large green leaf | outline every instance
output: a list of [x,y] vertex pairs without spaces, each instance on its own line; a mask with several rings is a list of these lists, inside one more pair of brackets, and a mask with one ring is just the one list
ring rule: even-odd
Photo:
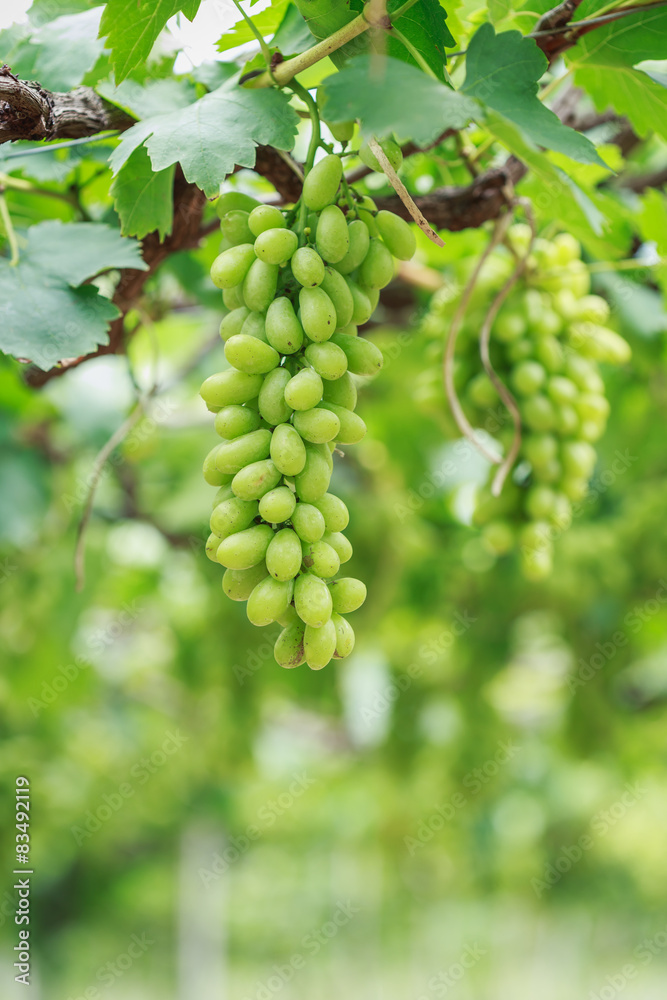
[[111,187],[111,193],[114,198],[115,207],[121,221],[121,230],[123,235],[141,238],[151,231],[158,230],[161,240],[171,232],[173,221],[173,198],[172,194],[175,165],[171,166],[159,171],[154,171],[145,146],[140,146],[132,154],[116,176]]
[[220,182],[237,166],[253,168],[255,161],[255,149],[258,144],[266,144],[285,150],[292,148],[299,118],[289,104],[289,96],[281,91],[270,89],[245,90],[230,82],[186,108],[173,113],[146,119],[125,132],[110,161],[113,171],[117,173],[135,149],[145,143],[154,169],[161,170],[177,162],[181,164],[187,180],[196,184],[210,197],[218,193]]
[[148,118],[188,106],[198,98],[193,85],[186,80],[173,78],[150,80],[143,84],[129,79],[116,86],[109,81],[105,81],[97,85],[96,90],[101,96],[125,110],[138,119]]
[[62,223],[56,219],[33,226],[28,230],[25,256],[32,266],[48,274],[58,277],[72,285],[78,285],[104,270],[112,268],[132,268],[144,270],[148,267],[141,257],[139,244],[135,241],[126,239],[115,229],[107,225],[95,223]]
[[366,54],[352,60],[337,73],[326,78],[322,85],[326,94],[326,118],[333,123],[358,118],[365,134],[383,136],[393,131],[402,139],[412,138],[418,145],[426,145],[449,128],[463,128],[480,109],[476,101],[427,76],[406,63],[389,58],[378,62]]
[[[455,47],[455,41],[446,24],[447,13],[438,0],[419,0],[408,11],[393,22],[394,27],[413,45],[435,73],[444,81],[445,77],[446,47]],[[411,52],[390,32],[379,35],[375,47],[387,53],[391,57],[418,66]],[[359,39],[340,50],[344,57],[359,53]],[[403,5],[404,0],[388,0],[387,11],[390,15]],[[364,0],[351,0],[350,9],[356,13],[361,13],[364,6]],[[373,37],[369,32],[366,39],[370,43]],[[336,53],[332,59],[336,63]]]
[[524,38],[517,30],[497,34],[489,23],[480,27],[471,40],[466,57],[466,78],[462,90],[518,126],[524,136],[534,144],[563,153],[581,163],[602,163],[594,146],[585,136],[566,126],[537,98],[538,82],[547,67],[547,59],[532,39]]
[[645,11],[610,22],[583,36],[575,47],[567,53],[567,61],[575,70],[575,82],[587,91],[600,111],[611,106],[620,114],[627,116],[638,134],[644,136],[650,131],[656,131],[667,138],[667,89],[646,73],[635,67],[644,60],[664,60],[667,43],[667,8],[661,7],[653,11]]
[[158,36],[172,16],[182,10],[191,21],[200,6],[200,0],[108,0],[103,12],[99,35],[107,37],[107,47],[111,49],[111,60],[117,84],[125,79],[134,68],[145,62]]
[[59,91],[69,90],[80,84],[86,73],[94,66],[103,50],[103,43],[97,38],[100,19],[100,7],[78,13],[61,16],[40,27],[33,28],[29,25],[17,25],[0,33],[0,57],[11,66],[14,73],[24,79],[37,79],[44,88]]

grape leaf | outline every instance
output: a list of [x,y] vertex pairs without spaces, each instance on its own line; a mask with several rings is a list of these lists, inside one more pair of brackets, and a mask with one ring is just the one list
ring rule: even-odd
[[63,281],[22,260],[17,267],[11,267],[8,263],[0,264],[0,350],[19,358],[29,359],[43,370],[48,370],[65,358],[76,357],[94,350],[99,344],[108,342],[108,323],[119,315],[119,310],[92,285],[73,288]]
[[283,55],[291,55],[300,53],[315,44],[316,40],[310,31],[304,19],[297,9],[293,4],[289,4],[282,20],[271,42],[272,46],[278,48]]
[[100,7],[62,16],[40,27],[33,29],[28,25],[16,25],[0,34],[0,51],[3,59],[10,64],[14,73],[24,79],[38,79],[44,88],[59,91],[67,91],[80,84],[86,73],[94,66],[103,50],[103,44],[97,37],[100,20]]
[[394,131],[401,139],[411,138],[419,145],[425,146],[449,128],[463,128],[480,109],[476,101],[427,76],[407,63],[388,58],[377,65],[371,56],[363,55],[349,61],[338,73],[326,78],[322,84],[326,97],[326,119],[334,123],[359,118],[363,134],[383,136]]
[[599,111],[611,106],[620,114],[627,116],[638,134],[643,137],[650,131],[656,131],[667,138],[667,90],[648,74],[635,67],[644,60],[664,60],[667,31],[667,8],[661,7],[653,11],[646,11],[611,22],[582,37],[566,56],[567,61],[575,70],[575,83],[586,89]]
[[111,49],[111,59],[117,84],[122,82],[134,68],[146,61],[156,40],[170,18],[181,9],[189,20],[193,19],[199,7],[200,0],[140,0],[108,0],[103,12],[100,28],[100,36],[107,36],[107,47]]
[[491,24],[484,24],[476,32],[469,45],[466,60],[466,78],[462,90],[518,126],[526,138],[537,145],[561,152],[581,163],[602,163],[594,146],[585,136],[562,124],[556,115],[542,104],[537,97],[538,81],[547,67],[547,60],[534,41],[523,36],[517,31],[508,31],[497,35]]
[[119,231],[106,225],[97,223],[63,223],[58,220],[50,220],[30,227],[27,234],[27,248],[24,255],[33,267],[72,285],[78,285],[104,270],[111,268],[133,268],[146,271],[147,266],[141,257],[139,244],[120,235]]
[[[276,0],[277,1],[259,13],[252,16],[253,23],[263,36],[275,34],[282,20],[290,0]],[[230,29],[226,30],[217,43],[217,50],[222,52],[248,42],[255,41],[255,36],[246,18],[240,18]]]
[[113,172],[117,173],[135,149],[145,143],[154,169],[161,170],[179,161],[187,180],[196,184],[210,197],[217,195],[221,181],[237,166],[254,167],[256,146],[261,143],[285,150],[292,148],[299,118],[289,104],[289,96],[281,91],[270,89],[245,90],[230,81],[188,107],[176,112],[146,119],[126,131],[110,159]]
[[[396,19],[393,24],[418,51],[441,80],[445,80],[446,47],[455,47],[455,41],[446,24],[447,13],[437,0],[419,0],[403,15]],[[416,60],[401,41],[388,33],[379,38],[375,47],[391,57],[418,67]],[[336,65],[342,65],[346,58],[359,53],[359,39],[340,49],[341,56],[334,52],[332,59]],[[387,13],[391,15],[403,5],[404,0],[390,0],[387,4]],[[349,9],[357,14],[361,13],[364,7],[364,0],[351,0]],[[371,34],[364,37],[367,46],[372,45]]]
[[151,231],[158,230],[161,240],[171,232],[173,221],[173,181],[175,169],[174,165],[157,172],[153,170],[146,148],[142,146],[136,149],[118,173],[111,186],[115,207],[121,221],[121,231],[123,235],[141,238]]
[[103,97],[139,119],[147,118],[186,107],[197,99],[196,90],[187,80],[170,78],[148,81],[144,85],[128,78],[116,87],[109,81],[104,81],[97,85],[96,90]]

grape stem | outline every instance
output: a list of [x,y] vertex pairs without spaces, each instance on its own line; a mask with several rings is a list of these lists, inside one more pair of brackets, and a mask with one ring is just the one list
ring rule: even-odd
[[272,57],[270,50],[263,36],[251,18],[243,9],[238,0],[233,0],[234,4],[240,13],[243,19],[256,39],[259,45],[267,66],[267,72],[272,75],[271,67]]
[[387,33],[401,43],[425,74],[440,83],[440,81],[436,74],[421,54],[405,35],[392,25],[387,29]]
[[504,483],[514,464],[519,452],[522,436],[521,416],[519,408],[513,395],[497,374],[490,360],[489,346],[491,327],[503,302],[522,273],[532,249],[536,234],[536,227],[531,205],[528,199],[517,199],[516,203],[522,205],[531,231],[531,238],[523,256],[519,257],[512,273],[495,298],[486,315],[480,331],[480,355],[485,370],[496,389],[500,398],[510,413],[514,424],[514,436],[507,454],[497,470],[491,485],[492,496],[497,497],[502,490]]
[[0,189],[0,214],[10,250],[11,255],[10,260],[10,266],[16,266],[19,261],[19,249],[16,235],[9,210],[7,204],[3,186]]
[[[317,104],[307,89],[296,80],[292,80],[288,87],[305,103],[308,110],[311,122],[311,135],[304,170],[304,177],[308,175],[314,164],[315,156],[321,141],[320,119]],[[307,216],[307,207],[302,197],[300,198],[297,225],[300,241],[305,227]]]
[[444,242],[433,229],[414,202],[411,196],[395,171],[380,144],[374,136],[368,139],[369,147],[379,162],[387,178],[412,217],[420,228],[430,240],[440,247],[444,246]]

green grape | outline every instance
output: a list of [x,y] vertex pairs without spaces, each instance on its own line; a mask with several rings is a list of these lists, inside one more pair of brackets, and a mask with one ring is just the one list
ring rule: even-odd
[[295,313],[291,300],[282,296],[273,300],[267,311],[265,327],[268,343],[282,354],[293,354],[302,348],[304,337],[304,331]]
[[302,198],[308,209],[319,213],[334,200],[342,177],[342,162],[339,157],[332,154],[326,156],[315,165],[308,174],[303,185]]
[[416,250],[416,239],[412,228],[403,219],[391,212],[380,210],[375,217],[375,221],[379,234],[392,256],[400,260],[409,260],[413,257]]
[[256,626],[265,626],[275,621],[285,612],[291,601],[293,592],[293,583],[291,579],[286,581],[278,581],[272,576],[268,576],[257,584],[248,598],[246,611],[249,621]]
[[352,545],[346,537],[340,531],[332,532],[326,531],[323,540],[329,544],[335,551],[341,563],[348,562],[353,553]]
[[221,219],[230,212],[236,210],[250,212],[261,203],[258,200],[248,195],[238,191],[232,190],[221,195],[218,199],[215,206],[218,215]]
[[526,502],[526,508],[530,516],[537,520],[549,520],[557,509],[557,498],[555,492],[547,486],[540,485],[532,488],[529,490]]
[[278,485],[282,475],[270,459],[267,459],[251,463],[237,473],[232,480],[232,488],[236,496],[246,500],[258,500],[267,492]]
[[260,312],[250,311],[244,321],[240,332],[244,335],[256,338],[266,344],[268,343],[265,326],[265,316]]
[[257,237],[267,230],[286,228],[287,223],[281,211],[277,207],[266,205],[259,205],[250,212],[248,223],[251,232]]
[[367,224],[358,218],[350,223],[347,230],[349,247],[344,256],[334,264],[335,270],[341,274],[349,274],[360,266],[368,252],[370,243],[370,236]]
[[298,429],[288,423],[282,423],[276,426],[271,437],[270,449],[271,459],[281,474],[291,477],[297,475],[304,469],[306,462],[306,448]]
[[235,601],[246,601],[257,584],[267,576],[267,571],[265,563],[262,558],[255,566],[247,569],[226,569],[222,581],[222,588],[227,597]]
[[255,252],[258,258],[271,265],[281,265],[288,262],[298,247],[298,238],[295,232],[282,228],[265,230],[257,236],[254,245]]
[[291,625],[283,629],[274,646],[274,655],[278,664],[285,668],[294,668],[305,662],[304,641],[304,626],[302,622],[297,625]]
[[335,624],[330,619],[320,627],[315,627],[307,623],[304,634],[304,650],[306,662],[311,669],[320,670],[329,663],[335,653],[337,636]]
[[306,444],[306,460],[303,470],[295,476],[295,485],[298,498],[306,503],[310,503],[318,499],[327,492],[331,476],[330,466],[320,452],[316,451],[314,446]]
[[346,281],[333,267],[327,266],[320,286],[332,302],[336,317],[336,323],[338,328],[346,326],[350,323],[354,307],[352,294]]
[[519,312],[506,310],[500,312],[493,326],[493,333],[495,338],[507,343],[521,339],[525,335],[527,328],[527,324],[525,319]]
[[292,413],[292,409],[286,401],[285,396],[285,390],[290,380],[290,373],[285,367],[274,369],[266,375],[259,391],[258,407],[261,416],[269,425],[277,425],[288,421]]
[[548,431],[554,428],[556,423],[556,411],[552,402],[546,395],[537,394],[525,400],[521,409],[521,414],[522,418],[530,429],[536,431]]
[[543,366],[534,361],[526,360],[518,365],[512,372],[511,380],[513,388],[522,395],[531,396],[540,390],[546,381],[546,372]]
[[328,340],[334,332],[337,324],[336,314],[332,301],[324,290],[320,286],[312,288],[302,287],[299,293],[300,317],[303,329],[310,339],[318,343]]
[[203,467],[203,475],[205,480],[209,485],[216,486],[221,486],[229,481],[229,476],[221,472],[217,467],[215,461],[220,444],[218,444],[208,453],[204,460]]
[[243,283],[243,295],[245,303],[250,309],[259,312],[264,312],[275,297],[279,270],[278,266],[266,263],[256,257],[248,270]]
[[218,547],[217,554],[218,561],[228,568],[238,570],[249,569],[264,560],[267,549],[274,535],[273,530],[269,525],[260,524],[237,532],[223,539]]
[[[402,165],[403,159],[403,155],[400,147],[393,138],[390,137],[380,140],[379,144],[394,170],[398,171]],[[359,156],[363,163],[372,170],[376,172],[383,172],[383,169],[376,156],[370,148],[367,142],[363,142],[359,152]]]
[[255,337],[244,334],[237,334],[229,339],[225,345],[225,356],[229,363],[239,370],[248,374],[265,374],[278,366],[281,357],[274,348]]
[[269,430],[261,428],[225,442],[218,446],[215,462],[218,469],[222,472],[234,475],[247,465],[253,462],[268,458],[272,436]]
[[538,359],[548,371],[558,373],[562,371],[564,360],[564,354],[562,346],[557,338],[549,336],[540,339],[536,346],[536,355]]
[[507,554],[513,547],[515,540],[515,535],[510,524],[505,521],[500,520],[496,520],[486,525],[483,531],[482,536],[483,544],[487,551],[496,556],[501,556]]
[[356,408],[357,400],[357,391],[356,386],[350,374],[346,371],[337,379],[333,381],[328,381],[323,384],[323,400],[334,403],[347,409],[352,411]]
[[577,399],[578,393],[577,386],[568,378],[561,376],[554,376],[549,379],[547,386],[547,392],[553,402],[559,405],[565,405],[573,403]]
[[383,365],[383,356],[377,347],[369,341],[361,338],[352,338],[337,333],[331,339],[332,344],[338,346],[344,353],[347,359],[347,368],[352,374],[361,375],[369,375],[376,374]]
[[210,518],[211,531],[223,537],[244,529],[250,526],[258,514],[258,504],[254,501],[245,501],[232,497],[222,502],[215,507]]
[[284,397],[288,405],[295,411],[307,410],[319,403],[323,395],[323,380],[317,372],[309,368],[304,368],[291,378],[287,383],[284,390]]
[[393,279],[394,273],[393,257],[382,241],[374,237],[370,242],[368,251],[359,269],[359,280],[362,286],[366,286],[371,289],[380,289],[386,286]]
[[290,528],[283,528],[275,533],[266,553],[266,565],[272,577],[280,581],[292,580],[299,572],[302,561],[302,549],[301,542],[295,531]]
[[283,614],[282,614],[275,620],[284,628],[286,628],[299,625],[303,631],[303,624],[299,618],[293,604],[290,604]]
[[558,454],[558,442],[555,436],[550,434],[528,435],[523,442],[523,450],[526,457],[531,464],[535,467],[543,467],[554,461]]
[[367,430],[365,423],[359,416],[352,411],[327,400],[323,400],[319,405],[318,410],[327,409],[336,417],[338,428],[336,432],[329,440],[337,439],[342,444],[355,444],[362,440]]
[[240,404],[248,402],[257,396],[262,386],[262,377],[258,375],[251,375],[238,371],[228,370],[208,377],[201,386],[200,395],[210,410],[214,407],[216,411],[229,404]]
[[313,574],[308,573],[297,576],[294,587],[294,605],[298,615],[305,624],[319,629],[330,619],[332,611],[332,595],[325,582]]
[[347,508],[343,501],[332,493],[325,493],[323,496],[314,502],[314,506],[320,511],[324,518],[325,529],[329,532],[339,532],[344,530],[347,526],[349,522],[349,513]]
[[205,545],[205,553],[210,560],[217,563],[217,549],[223,537],[212,532],[209,535]]
[[343,615],[357,610],[365,601],[367,594],[367,589],[363,582],[355,578],[349,577],[338,579],[329,585],[333,611]]
[[253,243],[239,245],[226,250],[215,258],[211,267],[211,278],[216,287],[223,289],[231,288],[243,282],[251,266],[256,259]]
[[481,409],[489,408],[497,404],[499,398],[495,387],[488,376],[485,372],[481,372],[470,381],[465,389],[468,397],[472,403]]
[[324,278],[325,266],[319,254],[312,247],[300,247],[291,258],[291,266],[292,274],[299,284],[305,287],[315,287],[320,285]]
[[369,298],[363,291],[356,282],[346,276],[346,280],[353,299],[353,311],[351,320],[355,325],[360,326],[366,323],[371,317],[373,310]]
[[242,294],[242,289],[240,285],[237,285],[230,288],[223,289],[222,294],[223,303],[227,309],[231,311],[245,306]]
[[282,523],[290,519],[296,506],[296,499],[294,494],[287,486],[280,486],[268,492],[260,499],[258,507],[260,516],[266,521],[273,524]]
[[247,317],[251,314],[249,309],[245,306],[242,306],[233,310],[224,317],[220,325],[220,335],[224,342],[234,335],[239,334]]
[[295,508],[292,515],[292,525],[301,540],[307,543],[311,543],[317,541],[323,536],[325,529],[325,520],[320,510],[312,504],[301,502],[296,504]]
[[326,380],[335,380],[339,378],[346,372],[348,365],[346,353],[333,342],[309,344],[304,353],[306,359],[320,377]]
[[563,443],[561,451],[563,466],[566,472],[571,476],[586,479],[591,475],[596,463],[596,451],[587,441],[567,441]]
[[321,213],[318,220],[316,232],[316,245],[317,251],[324,261],[334,264],[343,259],[349,250],[350,242],[347,223],[344,213],[335,205],[328,205]]
[[295,412],[293,419],[294,427],[300,436],[306,441],[313,443],[324,443],[336,439],[341,428],[341,424],[336,414],[329,409],[317,408]]
[[368,299],[372,314],[378,306],[380,297],[380,290],[376,287],[371,287],[362,283],[359,287],[361,291]]
[[336,630],[336,644],[334,653],[334,657],[339,658],[345,658],[353,651],[355,643],[355,635],[352,627],[338,612],[333,612],[331,618]]
[[246,211],[238,210],[232,210],[222,217],[221,224],[221,228],[225,237],[232,246],[253,242],[253,235],[248,225],[249,213]]

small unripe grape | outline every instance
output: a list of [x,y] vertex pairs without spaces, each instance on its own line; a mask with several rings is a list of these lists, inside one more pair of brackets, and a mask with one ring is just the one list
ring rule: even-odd
[[221,221],[221,228],[227,241],[233,246],[253,242],[253,235],[248,226],[249,212],[241,210],[232,210],[224,216]]
[[322,379],[318,373],[312,369],[306,367],[292,377],[287,383],[284,392],[286,402],[294,411],[308,410],[321,401],[323,393],[323,384]]
[[286,228],[287,224],[285,218],[280,210],[274,206],[264,205],[259,205],[250,212],[248,223],[251,232],[257,237],[267,230]]
[[274,655],[277,663],[281,666],[288,669],[296,667],[305,662],[304,641],[304,625],[300,621],[298,625],[291,625],[283,629],[275,643],[274,650]]
[[296,493],[300,500],[309,503],[320,498],[327,492],[331,476],[330,467],[326,460],[312,445],[307,445],[306,450],[306,461],[303,469],[295,478]]
[[314,506],[321,512],[324,518],[326,530],[330,532],[339,532],[344,530],[347,526],[349,522],[349,513],[347,508],[343,501],[335,495],[330,493],[325,493],[322,497],[314,502]]
[[527,328],[526,320],[519,312],[507,310],[499,314],[493,325],[493,336],[497,339],[506,343],[517,340],[523,337],[526,332]]
[[215,461],[220,445],[216,445],[206,456],[203,463],[203,477],[208,484],[214,486],[221,486],[229,481],[229,477],[218,469]]
[[270,491],[262,497],[259,503],[259,513],[264,520],[273,524],[281,523],[291,518],[296,505],[296,499],[294,494],[287,486],[280,486]]
[[350,322],[354,308],[354,304],[351,291],[346,281],[335,269],[327,266],[320,286],[328,296],[333,305],[336,317],[336,323],[338,328],[345,326]]
[[376,374],[383,365],[383,358],[379,349],[369,341],[361,338],[353,338],[335,333],[331,340],[332,344],[341,348],[347,359],[347,368],[352,374],[363,375],[369,375]]
[[374,238],[370,242],[368,251],[359,269],[359,280],[362,285],[374,289],[381,289],[390,283],[394,275],[394,268],[393,259],[388,249],[379,239]]
[[347,283],[353,298],[353,312],[351,320],[355,325],[360,326],[366,323],[371,317],[373,309],[367,295],[362,290],[357,283],[346,277]]
[[351,222],[348,227],[348,235],[349,247],[346,253],[335,265],[335,270],[341,274],[349,274],[361,265],[368,252],[370,241],[368,226],[362,220],[358,219]]
[[562,436],[566,436],[575,434],[579,427],[579,418],[574,407],[566,405],[562,405],[558,408],[557,415],[557,429]]
[[281,296],[275,299],[268,308],[265,327],[268,341],[272,347],[282,354],[292,354],[296,352],[302,347],[304,338],[304,331],[294,311],[293,305],[289,298]]
[[317,629],[307,623],[304,634],[304,649],[306,662],[311,669],[319,670],[325,667],[333,657],[336,647],[337,634],[335,624],[330,619]]
[[302,549],[301,542],[295,531],[290,528],[284,528],[276,532],[268,547],[266,554],[266,564],[271,576],[280,581],[292,580],[298,574],[302,561]]
[[551,434],[540,434],[527,436],[523,442],[523,451],[528,461],[535,467],[544,467],[557,458],[558,450],[558,443],[556,438]]
[[306,349],[304,353],[306,359],[320,377],[326,380],[335,380],[341,377],[347,369],[348,362],[345,352],[335,344],[327,342],[310,344]]
[[272,461],[282,474],[291,477],[296,475],[302,471],[306,463],[306,448],[299,432],[290,423],[281,423],[275,428],[271,438],[270,451]]
[[575,260],[579,260],[581,256],[581,246],[574,236],[568,233],[560,233],[553,238],[552,244],[556,251],[556,260],[561,265],[565,265]]
[[330,154],[315,164],[306,177],[303,186],[302,193],[303,201],[310,210],[320,212],[334,200],[342,177],[342,162],[338,156]]
[[578,395],[578,390],[576,385],[568,378],[561,376],[553,376],[548,380],[547,389],[547,393],[555,403],[563,405],[569,404],[575,401]]
[[301,286],[308,287],[316,287],[322,283],[325,271],[324,262],[318,253],[310,247],[302,247],[297,249],[291,259],[291,267],[294,277]]
[[557,507],[556,495],[552,489],[546,486],[539,485],[530,489],[527,495],[526,502],[526,507],[527,511],[531,517],[537,520],[549,520]]
[[293,419],[294,427],[303,439],[312,443],[324,443],[336,439],[341,427],[340,422],[335,413],[330,410],[318,407],[308,410],[295,412]]
[[215,206],[217,214],[221,219],[230,212],[236,210],[242,210],[250,213],[260,202],[251,196],[235,190],[232,190],[221,195],[216,202]]
[[577,319],[584,322],[591,322],[597,324],[605,324],[609,318],[610,312],[610,307],[606,300],[599,296],[595,295],[587,295],[577,301],[576,314]]
[[280,625],[284,628],[287,628],[292,626],[299,625],[303,630],[303,624],[299,618],[293,605],[294,604],[290,604],[283,614],[281,614],[277,620]]
[[521,413],[525,422],[532,430],[539,431],[548,431],[555,427],[556,421],[556,411],[550,399],[543,395],[537,394],[526,399],[523,404]]
[[325,529],[325,520],[322,514],[318,508],[312,504],[300,502],[296,504],[292,517],[292,525],[302,541],[309,543],[317,541],[323,536]]
[[225,442],[218,449],[215,461],[221,472],[235,474],[252,462],[259,461],[269,457],[269,451],[271,440],[271,432],[267,429],[261,428]]
[[586,478],[590,476],[595,466],[596,460],[596,451],[587,441],[567,441],[563,443],[561,452],[563,465],[566,472],[573,477]]
[[249,243],[239,245],[226,250],[215,258],[211,267],[211,279],[216,287],[223,289],[228,289],[243,282],[255,258],[253,245]]
[[507,347],[507,354],[510,361],[517,363],[530,357],[533,353],[534,346],[532,342],[526,338],[520,340],[511,342]]
[[571,501],[576,503],[585,497],[588,490],[588,477],[565,476],[561,479],[560,488],[564,495]]
[[522,552],[521,566],[523,575],[530,581],[537,582],[549,576],[552,571],[553,563],[551,552],[544,550],[527,550]]
[[360,282],[359,287],[362,292],[368,299],[371,310],[371,314],[374,312],[378,305],[380,296],[380,290],[376,287],[371,287]]
[[321,213],[318,221],[316,233],[316,243],[317,251],[324,260],[330,263],[335,263],[342,260],[349,250],[350,244],[347,221],[341,209],[334,205],[328,205]]
[[257,396],[262,386],[262,376],[248,374],[238,371],[228,370],[213,375],[206,379],[200,388],[200,395],[209,408],[213,406],[219,409],[229,404],[241,404],[247,402]]
[[537,342],[535,352],[538,359],[548,371],[557,373],[562,370],[564,362],[564,354],[562,346],[557,338],[550,336],[542,338]]
[[340,568],[340,561],[336,550],[323,539],[304,546],[303,551],[303,564],[316,575],[322,578],[327,579],[334,577]]
[[250,315],[250,311],[245,305],[235,309],[226,315],[221,322],[220,327],[220,335],[224,342],[236,334],[240,333],[246,318]]
[[334,532],[324,532],[323,541],[327,542],[335,551],[341,563],[348,562],[354,552],[351,544],[344,534],[339,531]]
[[607,420],[610,410],[610,406],[608,401],[605,396],[595,393],[583,393],[577,400],[574,405],[578,413],[583,420],[591,420],[603,422]]
[[264,230],[255,240],[254,247],[257,257],[269,264],[278,265],[286,263],[292,256],[298,247],[298,236],[290,230],[282,228]]
[[229,363],[241,371],[250,374],[265,374],[278,366],[281,357],[276,350],[256,337],[245,334],[237,334],[229,339],[225,345],[225,355]]
[[508,522],[500,520],[495,520],[486,525],[482,534],[482,541],[485,549],[494,555],[499,556],[505,555],[512,549],[515,540],[514,535],[514,531]]
[[481,372],[473,378],[466,388],[466,394],[472,403],[481,409],[485,409],[493,406],[497,404],[499,397],[496,389],[486,372]]
[[333,611],[343,615],[355,611],[364,603],[367,593],[366,585],[358,579],[349,577],[339,579],[328,586],[331,593]]
[[330,619],[332,611],[332,596],[325,582],[313,574],[307,573],[297,577],[294,588],[294,605],[299,616],[304,623],[315,628],[320,628]]
[[265,326],[265,317],[263,313],[254,311],[250,311],[245,319],[241,328],[241,334],[255,338],[266,344],[268,343]]
[[277,620],[285,611],[289,605],[292,598],[293,588],[292,580],[279,581],[268,575],[256,585],[248,599],[246,611],[249,621],[256,626],[265,626]]
[[217,554],[218,561],[228,568],[238,570],[248,569],[263,561],[270,542],[274,534],[272,528],[268,525],[255,525],[224,538],[218,547]]
[[223,537],[213,532],[211,532],[208,537],[205,547],[205,552],[208,558],[213,562],[218,562],[217,557],[217,549]]
[[337,419],[338,425],[337,433],[328,440],[335,439],[342,444],[355,444],[362,440],[367,430],[365,423],[358,415],[348,409],[328,400],[324,400],[319,405],[318,409],[329,409]]
[[354,649],[355,641],[355,635],[352,626],[339,614],[333,611],[331,620],[336,628],[336,645],[334,657],[339,659],[347,657]]
[[264,312],[275,297],[279,270],[278,266],[266,263],[255,256],[254,260],[249,269],[243,282],[243,294],[246,305],[252,310],[259,312]]
[[253,567],[246,569],[227,569],[223,576],[222,587],[225,594],[234,601],[246,601],[249,597],[257,583],[266,578],[267,572],[263,558]]
[[332,302],[328,295],[321,287],[310,288],[302,287],[299,293],[300,314],[302,327],[309,338],[317,343],[321,343],[329,339],[334,332],[337,324],[336,313]]
[[282,477],[275,465],[269,458],[248,465],[237,473],[232,481],[232,488],[236,496],[246,500],[258,500],[266,493],[278,485]]
[[[403,155],[400,147],[393,138],[390,137],[380,140],[379,144],[394,170],[398,171],[402,165],[403,159]],[[376,172],[383,172],[383,168],[365,140],[359,151],[359,156],[363,163],[372,170]]]
[[357,391],[356,386],[352,377],[347,371],[334,381],[328,381],[324,383],[323,394],[323,399],[328,402],[331,402],[344,407],[348,410],[352,411],[356,408],[357,400]]
[[383,242],[394,257],[401,260],[409,260],[413,257],[416,250],[416,238],[413,230],[407,222],[392,212],[380,210],[375,217],[375,223]]
[[290,380],[290,373],[286,368],[280,367],[274,369],[266,375],[259,391],[259,413],[264,420],[271,425],[276,425],[288,421],[292,413],[292,409],[285,400],[285,389]]
[[234,310],[245,305],[242,294],[242,289],[241,285],[237,285],[230,288],[223,289],[222,294],[223,303],[228,310]]

